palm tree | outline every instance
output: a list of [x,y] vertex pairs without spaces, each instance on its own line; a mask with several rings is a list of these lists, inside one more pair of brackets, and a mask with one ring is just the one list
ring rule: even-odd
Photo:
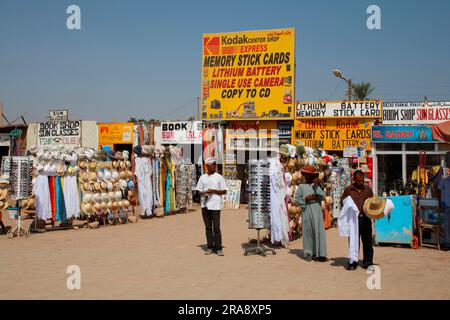
[[368,83],[363,82],[361,83],[352,84],[353,94],[353,98],[360,101],[363,100],[367,100],[369,99],[369,95],[374,91],[374,88],[371,83],[367,82]]

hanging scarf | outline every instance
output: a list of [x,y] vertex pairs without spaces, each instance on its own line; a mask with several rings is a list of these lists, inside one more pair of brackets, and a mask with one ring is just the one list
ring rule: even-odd
[[56,194],[55,177],[53,176],[49,176],[49,181],[50,195],[52,214],[52,221],[55,222],[56,220]]

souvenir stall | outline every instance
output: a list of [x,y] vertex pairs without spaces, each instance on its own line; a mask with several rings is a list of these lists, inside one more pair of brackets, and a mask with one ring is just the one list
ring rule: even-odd
[[[296,239],[301,236],[301,227],[302,223],[301,214],[301,208],[297,206],[295,197],[298,186],[304,180],[301,171],[305,165],[313,165],[319,173],[319,178],[322,188],[325,192],[326,196],[322,203],[325,230],[335,225],[340,211],[340,197],[345,188],[351,184],[349,159],[343,158],[335,158],[320,149],[314,149],[302,146],[296,147],[289,145],[281,145],[279,154],[283,155],[283,169],[285,173],[284,183],[285,183],[287,199],[287,208],[289,220],[289,235],[291,240]],[[277,189],[281,189],[280,185]]]
[[[127,213],[132,209],[133,187],[131,164],[127,151],[108,154],[104,151],[96,151],[92,149],[59,147],[35,148],[29,152],[35,156],[34,182],[35,208],[35,221],[32,225],[33,231],[40,232],[74,228],[74,219],[84,219],[90,228],[96,228],[101,224],[106,225],[106,219],[111,225],[120,222],[125,223],[127,219]],[[48,220],[52,228],[46,228]]]
[[194,166],[186,163],[182,156],[180,149],[175,147],[157,147],[145,145],[134,147],[135,163],[135,175],[136,179],[138,196],[141,207],[141,217],[145,219],[154,216],[161,217],[187,211],[192,205],[192,181]]

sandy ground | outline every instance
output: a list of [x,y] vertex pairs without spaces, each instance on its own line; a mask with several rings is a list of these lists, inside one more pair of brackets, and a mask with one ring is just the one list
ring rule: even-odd
[[[0,299],[390,299],[450,299],[450,253],[427,248],[417,250],[387,246],[375,248],[375,261],[381,267],[381,290],[369,290],[366,285],[369,275],[362,267],[354,271],[346,271],[347,239],[339,237],[336,229],[327,230],[329,262],[323,263],[302,261],[302,240],[295,240],[288,249],[277,249],[277,255],[257,256],[243,256],[243,246],[256,237],[256,231],[247,229],[245,209],[222,211],[222,231],[225,257],[203,255],[205,241],[203,222],[199,211],[171,216],[161,219],[141,220],[136,224],[103,227],[96,230],[85,229],[49,232],[44,234],[32,234],[30,238],[15,238],[10,240],[0,235],[0,245],[2,256],[0,263]],[[81,269],[81,290],[68,290],[66,285],[68,265],[78,265]]]

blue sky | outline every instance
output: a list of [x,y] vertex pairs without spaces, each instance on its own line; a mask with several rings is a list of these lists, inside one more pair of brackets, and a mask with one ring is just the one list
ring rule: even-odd
[[[3,103],[6,115],[11,121],[25,112],[27,121],[45,120],[49,109],[69,108],[71,118],[104,121],[125,121],[131,116],[164,119],[184,119],[196,113],[196,97],[201,95],[201,65],[202,33],[208,33],[292,27],[296,29],[296,98],[302,100],[341,99],[345,92],[345,83],[332,75],[332,68],[338,68],[355,81],[369,81],[377,88],[373,95],[387,101],[421,101],[425,95],[431,100],[450,100],[450,0],[416,1],[412,0],[380,1],[376,0],[308,1],[266,1],[262,0],[234,1],[186,1],[52,0],[0,0],[0,99]],[[66,7],[75,3],[81,7],[82,30],[70,31],[66,28]],[[367,7],[372,4],[380,5],[382,30],[371,31],[366,28]]]

